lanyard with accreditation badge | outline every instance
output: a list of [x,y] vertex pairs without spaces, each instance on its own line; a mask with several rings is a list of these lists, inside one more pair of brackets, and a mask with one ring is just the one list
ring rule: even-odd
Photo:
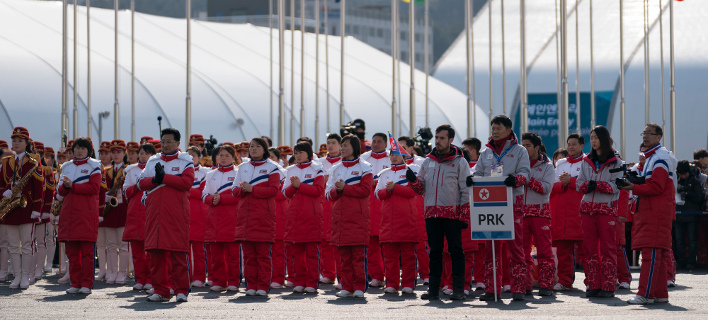
[[[511,144],[502,154],[498,156],[492,151],[491,155],[497,160],[496,164],[492,165],[491,168],[491,176],[494,177],[498,177],[503,176],[503,163],[502,165],[501,161],[503,158],[510,150],[513,146],[513,144]],[[487,157],[490,158],[492,157]]]

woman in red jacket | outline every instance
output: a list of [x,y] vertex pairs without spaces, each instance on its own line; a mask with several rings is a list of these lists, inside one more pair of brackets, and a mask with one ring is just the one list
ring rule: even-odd
[[356,136],[350,135],[343,138],[341,146],[342,162],[331,169],[325,193],[327,200],[333,201],[330,244],[337,246],[342,261],[341,280],[342,290],[335,295],[339,297],[363,297],[368,285],[366,279],[366,247],[369,243],[370,232],[369,197],[373,183],[373,176],[371,166],[359,159],[361,144]]
[[274,241],[275,233],[275,199],[280,183],[280,175],[279,166],[269,158],[269,153],[266,141],[261,138],[255,138],[250,141],[249,150],[250,161],[239,166],[232,190],[233,197],[241,198],[238,207],[238,211],[235,240],[240,242],[244,256],[244,273],[247,283],[246,295],[267,296],[271,284],[272,261],[270,257],[271,245]]
[[221,146],[215,149],[217,169],[206,174],[205,185],[202,195],[203,202],[208,206],[207,219],[207,226],[205,230],[205,240],[211,244],[211,258],[213,262],[213,267],[210,271],[210,278],[212,282],[211,291],[237,291],[240,283],[240,255],[238,243],[234,242],[234,235],[237,218],[237,210],[239,199],[233,196],[230,189],[235,179],[237,172],[234,162],[236,158],[234,149],[229,146]]
[[[418,228],[417,195],[409,185],[406,175],[406,166],[401,155],[390,152],[391,168],[385,169],[379,173],[379,180],[375,192],[376,197],[381,201],[381,219],[379,240],[382,246],[386,275],[386,284],[385,293],[397,293],[400,285],[403,293],[412,293],[415,286],[416,272],[416,254],[415,247],[418,240]],[[398,273],[402,268],[402,278]]]
[[99,217],[100,213],[98,209],[99,203],[103,197],[100,191],[101,185],[101,166],[99,161],[88,157],[93,153],[93,148],[88,138],[79,138],[72,145],[74,160],[63,165],[59,182],[57,199],[64,200],[60,215],[58,241],[65,242],[66,253],[70,261],[69,270],[71,281],[71,288],[65,292],[72,294],[79,293],[89,294],[93,285],[94,257],[94,247],[98,232]]
[[294,292],[302,292],[313,293],[317,292],[319,277],[319,244],[321,240],[322,218],[322,199],[325,183],[321,164],[312,161],[312,146],[306,142],[301,142],[294,146],[294,156],[297,164],[287,168],[287,172],[283,187],[283,193],[290,201],[286,217],[286,226],[284,241],[288,243],[293,256],[294,276]]
[[[292,259],[286,259],[286,248],[284,240],[286,217],[286,212],[289,204],[289,200],[282,192],[282,181],[284,181],[286,172],[283,168],[280,172],[281,183],[276,198],[276,213],[275,236],[275,241],[272,247],[272,259],[273,263],[272,270],[272,280],[270,287],[274,289],[282,288],[285,283],[286,270],[290,270],[289,280],[292,284],[292,274],[294,274],[292,264]],[[270,157],[269,159],[277,163],[280,161],[280,152],[276,147],[269,148]],[[286,261],[288,267],[286,268]]]
[[144,144],[139,147],[138,156],[138,163],[131,165],[126,168],[126,176],[123,187],[125,198],[128,203],[126,222],[126,226],[124,231],[122,240],[130,243],[134,269],[134,275],[136,283],[133,287],[134,290],[148,290],[152,288],[149,277],[150,264],[144,249],[145,229],[145,207],[142,202],[143,192],[138,189],[137,184],[138,177],[145,166],[150,157],[156,154],[154,146],[150,144]]
[[[127,202],[123,201],[122,190],[122,185],[120,185],[117,193],[112,196],[106,194],[104,211],[109,210],[107,214],[104,214],[104,220],[98,226],[104,229],[107,251],[107,268],[106,283],[122,285],[125,284],[129,266],[130,256],[128,248],[128,242],[123,242],[122,239],[125,228],[127,213]],[[121,179],[125,180],[125,169],[128,164],[126,152],[126,143],[122,140],[116,139],[111,141],[110,148],[109,146],[112,166],[104,168],[105,182],[105,193],[112,189],[116,184],[122,184]],[[109,201],[115,201],[116,205],[113,208]]]
[[207,258],[205,244],[205,230],[207,207],[202,200],[202,195],[205,185],[205,178],[210,169],[200,166],[202,152],[195,146],[190,146],[187,150],[188,154],[192,156],[195,176],[195,179],[190,190],[190,223],[189,238],[190,242],[189,253],[191,270],[190,271],[192,286],[197,287],[204,287],[206,279],[206,264]]

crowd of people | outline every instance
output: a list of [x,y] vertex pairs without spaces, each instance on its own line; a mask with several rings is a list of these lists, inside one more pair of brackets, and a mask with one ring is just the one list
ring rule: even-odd
[[[237,144],[226,142],[208,151],[203,135],[191,134],[184,152],[178,148],[183,138],[177,129],[165,128],[158,139],[143,137],[140,142],[102,141],[96,153],[90,137],[73,139],[57,150],[32,140],[26,127],[13,128],[10,144],[0,140],[0,194],[0,282],[12,278],[11,289],[26,289],[51,269],[55,249],[60,252],[62,283],[71,283],[67,294],[90,294],[95,280],[122,286],[133,277],[135,290],[144,290],[152,302],[170,301],[186,302],[191,288],[208,286],[215,292],[243,290],[250,296],[267,296],[270,290],[291,287],[294,292],[315,294],[320,284],[334,284],[338,297],[363,297],[368,287],[384,287],[383,294],[412,294],[419,283],[429,286],[421,299],[439,299],[442,292],[453,300],[471,299],[477,290],[481,301],[501,300],[501,292],[511,292],[513,300],[525,300],[537,285],[539,296],[549,296],[574,288],[576,263],[584,266],[586,297],[613,297],[616,290],[629,290],[632,278],[625,249],[625,224],[631,224],[631,247],[643,257],[638,289],[630,304],[668,302],[668,287],[674,285],[676,267],[693,269],[696,264],[696,220],[705,208],[707,150],[698,150],[693,163],[678,161],[661,143],[662,127],[651,123],[644,128],[639,164],[625,163],[615,150],[608,130],[600,125],[590,131],[590,153],[584,153],[585,137],[575,133],[567,137],[567,149],[559,149],[549,158],[542,139],[534,133],[522,133],[520,141],[509,118],[500,114],[491,120],[491,137],[486,144],[473,137],[456,144],[455,129],[448,125],[436,127],[432,151],[425,155],[412,138],[376,133],[367,141],[364,121],[356,120],[353,135],[329,134],[317,150],[310,138],[301,137],[294,146],[273,146],[268,136]],[[504,177],[504,184],[513,190],[514,240],[496,241],[470,239],[470,188],[483,177]]]

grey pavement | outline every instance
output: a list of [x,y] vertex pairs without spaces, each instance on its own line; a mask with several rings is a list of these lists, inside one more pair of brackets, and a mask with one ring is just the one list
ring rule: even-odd
[[[212,293],[206,288],[193,288],[187,303],[176,304],[174,298],[168,303],[152,303],[145,300],[147,295],[139,291],[131,291],[132,281],[124,286],[107,285],[103,282],[97,282],[91,295],[70,295],[63,293],[70,285],[57,283],[58,275],[48,276],[26,290],[12,290],[8,288],[9,283],[0,283],[0,319],[49,319],[86,318],[90,319],[165,318],[215,319],[222,318],[271,319],[309,319],[314,318],[337,319],[381,319],[385,318],[408,319],[434,319],[457,318],[492,319],[544,319],[549,318],[566,319],[573,318],[596,319],[708,319],[708,277],[705,271],[677,274],[677,287],[669,289],[670,303],[645,306],[631,306],[624,302],[635,294],[638,284],[638,269],[633,274],[632,290],[619,290],[615,299],[585,298],[584,290],[575,289],[559,293],[554,297],[527,296],[526,302],[512,302],[510,294],[504,294],[502,302],[483,302],[478,300],[479,293],[473,293],[473,297],[465,301],[450,301],[444,295],[441,301],[424,301],[419,298],[426,288],[421,285],[417,285],[415,295],[393,295],[383,294],[381,289],[370,289],[364,298],[338,298],[333,295],[337,291],[330,285],[321,285],[318,294],[306,294],[292,293],[291,289],[272,290],[268,297],[246,297],[242,288],[240,293]],[[582,286],[583,274],[579,271],[576,275],[576,286]]]

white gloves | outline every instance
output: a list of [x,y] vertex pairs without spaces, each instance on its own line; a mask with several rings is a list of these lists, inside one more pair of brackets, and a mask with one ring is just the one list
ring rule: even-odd
[[105,220],[104,219],[103,217],[99,217],[99,223],[101,223]]
[[31,215],[31,219],[36,219],[40,217],[41,215],[42,214],[36,211],[32,211]]
[[112,196],[109,195],[107,191],[105,194],[105,203],[109,203],[110,200]]
[[7,197],[7,198],[11,197],[12,193],[11,190],[7,189],[9,190],[7,190],[3,193],[3,197]]
[[42,213],[42,215],[41,216],[43,220],[45,219],[49,219],[51,218],[51,214],[49,213]]

